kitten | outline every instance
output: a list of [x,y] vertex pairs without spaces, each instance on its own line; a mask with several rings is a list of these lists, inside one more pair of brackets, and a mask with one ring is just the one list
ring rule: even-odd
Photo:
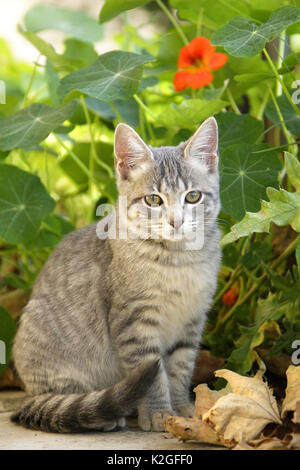
[[[189,140],[175,147],[154,148],[145,144],[135,131],[125,124],[118,124],[115,134],[116,175],[119,194],[128,201],[125,210],[117,203],[116,212],[120,223],[127,222],[129,237],[98,237],[96,231],[100,228],[95,224],[75,231],[67,236],[52,253],[36,281],[31,298],[22,316],[19,329],[14,342],[13,355],[17,370],[30,396],[12,417],[13,421],[30,428],[56,432],[72,432],[88,430],[110,430],[126,426],[125,417],[137,409],[140,429],[147,431],[164,431],[163,421],[166,416],[176,414],[188,417],[193,416],[193,406],[189,397],[189,387],[203,325],[215,291],[220,261],[218,215],[220,208],[216,120],[212,117],[205,121]],[[204,227],[204,239],[191,242],[189,237],[199,226]],[[107,216],[103,222],[108,226],[112,216]],[[143,236],[138,234],[138,226]]]

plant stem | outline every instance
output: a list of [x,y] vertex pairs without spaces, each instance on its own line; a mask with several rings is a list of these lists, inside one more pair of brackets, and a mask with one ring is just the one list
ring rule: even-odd
[[300,111],[296,105],[293,101],[290,95],[282,78],[279,74],[273,62],[266,49],[264,47],[263,51],[266,58],[269,64],[277,79],[280,83],[282,87],[282,89],[291,105],[294,110],[297,114],[299,117],[300,115]]
[[232,108],[236,114],[240,115],[241,113],[235,101],[229,88],[227,88],[226,91],[226,93],[230,102],[230,104]]
[[96,161],[102,168],[106,170],[110,177],[113,177],[113,172],[111,168],[104,162],[98,157],[97,149],[96,148],[94,135],[92,127],[92,123],[90,118],[88,109],[85,102],[84,97],[82,94],[80,97],[81,103],[85,116],[88,125],[90,137],[91,139],[91,148],[92,152],[91,153],[90,164],[89,168],[92,174],[94,175],[94,162]]
[[143,109],[145,111],[155,120],[157,120],[158,116],[155,115],[143,102],[139,97],[138,95],[134,94],[133,97],[136,101]]
[[267,88],[263,99],[262,104],[258,112],[257,118],[260,120],[262,120],[262,119],[264,112],[266,106],[269,98],[269,88]]
[[155,0],[157,4],[164,12],[172,24],[183,41],[186,46],[189,42],[187,38],[179,25],[171,13],[161,0]]
[[94,182],[97,187],[99,186],[99,183],[95,180],[94,176],[86,166],[74,152],[66,146],[62,139],[57,136],[55,133],[52,134],[58,142],[68,153],[71,157],[82,170],[88,177],[89,178]]
[[294,143],[290,142],[291,138],[289,133],[286,127],[285,122],[280,109],[277,102],[276,98],[269,83],[267,83],[271,97],[277,113],[285,136],[289,146],[292,146],[293,144]]
[[[247,301],[249,297],[251,297],[253,293],[257,290],[266,278],[268,273],[264,273],[253,286],[252,289],[247,292],[242,298],[237,301],[234,305],[226,314],[226,315],[221,318],[220,319],[218,327],[224,324],[233,314],[238,307]],[[299,236],[298,236],[275,261],[270,265],[271,269],[274,269],[281,264],[290,253],[296,248]]]
[[118,123],[122,122],[123,119],[114,103],[112,101],[110,102],[109,103],[109,104],[113,110],[116,115]]
[[26,107],[28,100],[28,96],[32,86],[36,72],[37,68],[37,63],[41,55],[42,54],[39,54],[37,59],[34,65],[32,73],[30,77],[29,83],[25,93],[24,98],[23,107]]
[[[279,39],[278,57],[277,60],[277,70],[279,70],[281,68],[283,60],[283,56],[285,47],[285,31],[284,31],[280,34]],[[280,80],[277,79],[276,82],[276,96],[278,97],[282,95],[282,86]],[[281,77],[283,76],[279,75],[281,79],[283,78]]]
[[[94,174],[94,158],[97,154],[95,146],[94,137],[90,118],[88,109],[87,108],[83,95],[80,95],[80,101],[85,115],[86,123],[87,121],[90,137],[91,143],[89,159],[89,171],[90,171],[93,176]],[[92,190],[92,179],[89,179],[89,182],[90,190]]]

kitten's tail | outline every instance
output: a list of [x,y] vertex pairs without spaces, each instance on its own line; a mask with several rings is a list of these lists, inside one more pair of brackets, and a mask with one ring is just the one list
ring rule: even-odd
[[120,382],[105,390],[92,392],[84,394],[54,394],[50,393],[38,395],[27,399],[22,403],[21,408],[11,416],[11,420],[24,426],[35,430],[39,429],[44,431],[65,433],[70,432],[78,432],[90,430],[100,430],[107,431],[113,429],[124,422],[124,417],[129,415],[137,406],[145,395],[151,385],[157,374],[160,366],[159,361],[153,361],[142,366]]

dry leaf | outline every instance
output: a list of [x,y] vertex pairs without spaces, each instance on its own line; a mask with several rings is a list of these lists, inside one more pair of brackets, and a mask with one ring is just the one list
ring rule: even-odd
[[236,445],[233,449],[234,450],[271,450],[282,449],[287,448],[279,438],[275,437],[270,438],[262,437],[262,438],[254,440],[249,444],[248,444],[244,442]]
[[226,395],[218,399],[211,409],[203,415],[203,420],[212,426],[218,434],[222,436],[226,442],[230,442],[233,444],[241,442],[248,442],[256,438],[267,424],[271,422],[281,423],[276,401],[271,391],[262,380],[261,376],[256,376],[252,378],[242,376],[232,371],[223,369],[215,372],[215,376],[225,378],[229,383],[233,392]]
[[198,419],[177,417],[173,416],[169,416],[165,421],[165,429],[171,433],[180,440],[184,441],[189,440],[193,440],[212,444],[223,445],[228,445],[222,438],[218,436],[216,432],[206,423]]
[[292,421],[296,424],[300,424],[300,398],[296,403],[296,407]]
[[203,414],[207,412],[223,394],[222,392],[210,390],[207,384],[201,384],[193,389],[196,395],[194,418],[202,419]]
[[[282,404],[282,411],[281,413],[283,419],[289,411],[296,411],[296,407],[297,401],[300,401],[300,366],[296,366],[290,365],[286,372],[287,378],[287,384],[285,397]],[[295,415],[297,415],[296,419],[299,419],[299,407]]]
[[300,434],[298,433],[290,433],[285,436],[283,440],[289,449],[300,449]]

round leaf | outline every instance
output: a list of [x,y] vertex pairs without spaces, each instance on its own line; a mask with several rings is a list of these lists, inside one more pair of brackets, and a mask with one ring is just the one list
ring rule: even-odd
[[49,195],[37,176],[31,174],[11,165],[2,164],[0,167],[0,236],[9,243],[15,244],[24,242],[34,237],[39,227],[41,220],[51,212],[55,206],[55,202]]
[[275,151],[268,151],[265,145],[259,145],[255,146],[247,144],[236,144],[226,148],[226,150],[222,153],[220,170],[221,174],[221,193],[222,209],[228,214],[239,220],[244,216],[246,211],[257,211],[260,207],[260,201],[266,194],[266,187],[271,186],[275,187],[278,185],[277,180],[278,171],[282,168]]
[[117,16],[121,13],[125,11],[146,5],[151,0],[106,0],[101,10],[99,19],[101,24],[108,21]]
[[300,9],[293,6],[287,6],[277,9],[271,16],[267,22],[259,26],[253,21],[244,17],[237,17],[230,20],[218,30],[214,32],[211,39],[212,44],[224,46],[227,52],[234,56],[243,57],[250,57],[256,55],[264,48],[266,43],[269,42],[279,35],[286,27],[299,21],[300,19]]
[[82,11],[70,10],[48,5],[37,5],[30,9],[25,15],[24,22],[27,30],[33,32],[38,32],[44,30],[58,30],[80,40],[91,42],[99,41],[103,35],[103,29],[95,19],[91,18]]
[[128,99],[138,91],[143,70],[143,64],[151,60],[148,56],[122,51],[113,51],[101,55],[94,63],[87,67],[71,73],[66,76],[62,79],[58,88],[58,95],[62,98],[72,91],[77,90],[91,97],[106,101],[112,101],[118,99]]
[[42,141],[56,128],[72,115],[76,107],[76,102],[69,102],[66,106],[58,108],[49,106],[45,104],[35,103],[11,116],[0,119],[0,149],[5,151],[10,149],[17,148],[27,149],[39,144]]

